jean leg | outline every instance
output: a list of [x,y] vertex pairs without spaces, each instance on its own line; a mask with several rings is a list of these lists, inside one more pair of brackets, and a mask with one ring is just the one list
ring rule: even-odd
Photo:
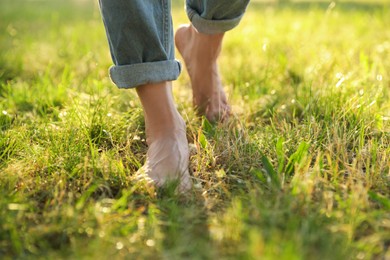
[[186,8],[187,14],[192,24],[199,32],[207,34],[211,34],[222,33],[232,29],[238,25],[244,13],[249,2],[249,0],[186,0]]
[[120,88],[132,88],[144,84],[175,80],[179,75],[181,70],[180,63],[176,61],[174,55],[173,30],[171,14],[171,0],[99,0],[103,21],[105,27],[111,54],[114,65],[110,69],[110,75],[113,82]]

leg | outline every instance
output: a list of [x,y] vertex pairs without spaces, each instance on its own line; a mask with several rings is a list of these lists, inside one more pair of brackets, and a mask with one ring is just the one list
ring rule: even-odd
[[144,84],[175,80],[180,75],[180,63],[175,60],[174,53],[172,21],[170,11],[171,7],[170,0],[99,0],[103,19],[114,65],[110,69],[110,76],[114,83],[120,88],[134,88]]
[[110,67],[110,74],[113,81],[119,88],[135,88],[143,106],[146,124],[147,142],[149,146],[145,164],[140,171],[146,173],[154,182],[158,186],[162,186],[169,179],[180,179],[180,190],[184,191],[191,187],[191,183],[188,168],[189,153],[185,130],[185,123],[175,107],[171,89],[171,81],[176,79],[180,72],[180,65],[174,58],[173,32],[170,11],[170,0],[157,1],[153,0],[100,0],[100,5],[114,66]]
[[230,107],[227,102],[226,96],[222,85],[218,68],[217,62],[221,49],[224,33],[238,25],[244,13],[249,0],[216,0],[212,1],[208,0],[187,0],[186,7],[188,15],[191,21],[191,25],[186,25],[179,28],[176,33],[175,40],[176,45],[183,58],[190,77],[193,91],[193,102],[199,113],[204,115],[211,121],[224,120],[230,115]]
[[154,182],[157,186],[161,186],[165,183],[170,180],[180,179],[180,191],[184,191],[191,188],[191,182],[188,169],[189,163],[189,157],[188,142],[186,136],[186,126],[184,121],[175,107],[170,82],[163,82],[159,83],[143,85],[136,88],[138,96],[139,96],[144,109],[146,127],[147,141],[149,147],[145,164],[141,170],[142,173],[146,173]]

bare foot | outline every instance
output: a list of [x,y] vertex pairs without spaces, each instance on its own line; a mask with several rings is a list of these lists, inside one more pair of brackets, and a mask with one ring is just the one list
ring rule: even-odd
[[145,163],[139,172],[145,174],[154,182],[157,187],[163,186],[171,181],[178,181],[179,184],[178,189],[181,193],[191,189],[192,183],[190,177],[188,168],[189,166],[189,153],[188,144],[185,131],[185,124],[183,131],[176,131],[164,137],[150,139],[153,141],[148,141],[149,146]]
[[191,188],[192,184],[188,169],[189,165],[189,155],[188,142],[186,136],[186,126],[184,121],[178,112],[174,104],[171,91],[171,85],[168,81],[162,83],[152,84],[141,86],[136,89],[144,109],[148,149],[144,166],[139,170],[138,174],[146,176],[152,180],[157,187],[161,187],[171,181],[179,181],[178,191],[184,192]]
[[193,91],[193,104],[201,115],[205,115],[208,120],[214,122],[220,120],[224,120],[228,118],[230,114],[230,107],[227,101],[226,95],[223,89],[218,69],[217,60],[220,53],[223,38],[223,34],[217,34],[211,35],[199,33],[192,25],[184,25],[177,30],[175,36],[175,42],[176,46],[183,58],[190,77]]

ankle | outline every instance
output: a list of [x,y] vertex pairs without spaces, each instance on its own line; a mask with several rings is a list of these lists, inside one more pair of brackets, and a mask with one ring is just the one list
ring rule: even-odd
[[191,25],[190,28],[193,39],[199,43],[201,47],[208,47],[205,49],[210,51],[210,53],[215,52],[213,53],[218,52],[219,54],[224,37],[224,33],[214,34],[207,34],[199,32]]
[[177,132],[185,132],[186,127],[184,121],[177,110],[174,102],[172,93],[171,82],[159,82],[161,83],[149,84],[137,87],[137,93],[143,106],[145,118],[146,130],[147,138],[149,143],[157,139],[172,136]]
[[175,42],[187,65],[192,65],[199,64],[199,66],[203,66],[212,63],[216,62],[220,53],[224,34],[209,34],[201,33],[192,25],[185,25],[178,29],[175,36]]
[[159,134],[166,135],[170,133],[172,133],[176,131],[185,131],[186,127],[186,125],[183,119],[178,112],[179,111],[176,111],[171,114],[173,115],[166,116],[159,118],[156,119],[158,120],[149,120],[149,118],[147,118],[145,126],[148,131],[149,132],[154,134],[155,135]]
[[187,143],[186,136],[186,125],[183,119],[181,118],[171,123],[166,123],[163,125],[159,125],[147,124],[146,126],[147,144],[150,145],[156,141],[160,140],[165,141],[169,139],[179,141],[183,140]]

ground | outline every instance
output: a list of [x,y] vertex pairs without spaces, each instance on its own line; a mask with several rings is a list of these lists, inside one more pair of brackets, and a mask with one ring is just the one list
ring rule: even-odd
[[[390,7],[388,3],[374,3],[370,1],[355,3],[268,3],[252,2],[240,26],[226,35],[220,66],[224,84],[234,115],[228,123],[212,125],[193,112],[188,76],[184,72],[174,84],[174,92],[178,107],[188,126],[187,133],[191,150],[191,169],[195,184],[194,192],[185,197],[175,195],[171,188],[155,191],[134,180],[134,174],[145,159],[146,145],[142,112],[134,91],[118,90],[106,75],[111,62],[98,7],[94,1],[14,1],[0,1],[0,187],[3,194],[0,199],[0,258],[119,259],[389,259],[390,201],[389,197],[390,119]],[[186,21],[181,1],[173,1],[174,27]]]

